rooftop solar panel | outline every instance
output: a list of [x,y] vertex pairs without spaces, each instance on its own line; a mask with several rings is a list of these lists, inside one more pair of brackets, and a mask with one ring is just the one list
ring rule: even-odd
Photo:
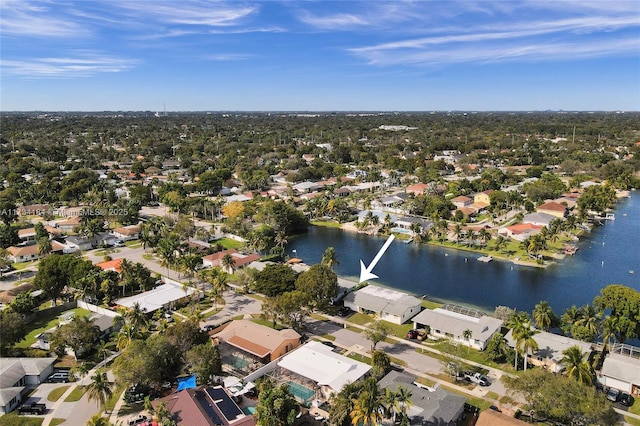
[[218,387],[215,388],[211,387],[207,387],[206,391],[210,397],[215,403],[218,408],[229,422],[233,421],[239,416],[243,414],[243,412],[231,398],[222,388]]
[[198,402],[201,407],[205,412],[210,419],[217,425],[223,425],[223,423],[215,411],[206,395],[204,391],[196,391],[195,396]]

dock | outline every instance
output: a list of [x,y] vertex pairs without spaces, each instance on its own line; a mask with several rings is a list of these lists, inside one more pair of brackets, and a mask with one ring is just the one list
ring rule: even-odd
[[493,260],[493,257],[491,256],[482,256],[477,259],[477,260],[481,262],[487,263]]

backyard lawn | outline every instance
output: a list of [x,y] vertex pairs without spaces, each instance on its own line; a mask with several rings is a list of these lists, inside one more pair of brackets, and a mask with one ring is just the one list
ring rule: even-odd
[[63,314],[69,312],[75,312],[76,315],[82,316],[90,314],[90,311],[82,308],[76,308],[69,311],[57,314],[44,315],[40,318],[32,322],[29,326],[33,327],[24,340],[16,344],[15,347],[24,349],[28,348],[36,342],[36,336],[45,331],[54,327],[58,324],[58,317]]

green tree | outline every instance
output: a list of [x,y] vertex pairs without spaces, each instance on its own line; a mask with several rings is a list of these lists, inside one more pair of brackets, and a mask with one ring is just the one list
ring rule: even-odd
[[308,294],[298,290],[286,292],[277,297],[273,297],[269,298],[263,302],[263,312],[265,316],[272,319],[274,327],[279,322],[295,329],[299,330],[303,327],[305,318],[308,316],[310,303]]
[[514,332],[514,337],[516,340],[516,351],[520,350],[522,353],[524,361],[524,370],[527,370],[529,352],[537,350],[538,346],[537,342],[534,338],[535,335],[539,333],[539,331],[532,328],[530,322],[526,322],[516,335]]
[[217,346],[213,346],[209,343],[194,345],[191,349],[186,352],[186,361],[190,368],[189,367],[190,372],[196,374],[198,382],[201,384],[210,383],[211,377],[222,373],[221,361]]
[[367,426],[376,426],[382,421],[384,412],[383,397],[379,389],[376,385],[373,389],[367,389],[362,391],[357,398],[353,400],[353,408],[350,414],[352,421],[352,425],[356,426],[361,424]]
[[588,354],[582,352],[582,350],[579,346],[575,345],[563,351],[563,356],[560,363],[564,366],[564,374],[587,385],[591,385],[593,382],[594,375],[592,367],[588,360]]
[[259,395],[258,404],[254,415],[258,426],[290,426],[294,423],[299,410],[298,404],[286,384],[276,387],[271,384],[261,386]]
[[27,292],[22,292],[17,295],[12,302],[9,303],[9,308],[14,311],[24,316],[28,315],[34,311],[38,306],[30,290]]
[[374,352],[377,344],[385,340],[391,332],[391,329],[381,320],[377,320],[372,323],[365,329],[363,334],[366,338],[372,342],[371,352]]
[[29,330],[26,325],[22,316],[11,309],[6,309],[0,312],[0,330],[2,330],[2,337],[0,340],[0,347],[3,353],[9,348],[15,344],[23,340],[26,336]]
[[632,339],[640,336],[640,292],[632,288],[621,285],[610,285],[600,290],[600,295],[595,298],[593,304],[595,308],[602,311],[606,310],[610,310],[610,316],[617,318],[618,324],[619,341],[623,343],[628,339]]
[[389,370],[391,366],[391,360],[389,356],[385,352],[381,350],[375,350],[372,354],[371,360],[372,370],[372,375],[378,378],[382,378]]
[[108,418],[104,417],[103,418],[101,414],[97,414],[93,416],[85,423],[85,426],[111,426],[113,425],[109,420]]
[[605,426],[618,424],[619,420],[612,406],[601,393],[597,392],[593,386],[589,386],[562,375],[556,375],[543,369],[532,369],[517,377],[503,379],[505,386],[511,395],[524,399],[526,409],[533,410],[538,417],[546,417],[551,420],[565,424],[577,424]]
[[98,338],[100,333],[99,329],[88,316],[77,316],[72,319],[70,323],[64,325],[58,328],[52,333],[51,340],[51,348],[58,353],[63,353],[65,346],[72,349],[76,358],[89,352],[92,346]]
[[287,265],[275,264],[271,264],[266,266],[263,270],[257,273],[255,277],[254,290],[269,297],[276,296],[295,289],[295,283],[297,276],[296,272]]
[[89,401],[97,401],[102,411],[105,411],[107,401],[112,395],[112,390],[113,384],[108,381],[106,372],[96,372],[94,376],[91,377],[91,382],[87,388],[87,394]]
[[329,306],[336,297],[338,292],[338,284],[337,275],[327,266],[323,264],[315,264],[305,271],[299,274],[295,283],[296,289],[307,294],[312,306],[317,309],[324,310]]

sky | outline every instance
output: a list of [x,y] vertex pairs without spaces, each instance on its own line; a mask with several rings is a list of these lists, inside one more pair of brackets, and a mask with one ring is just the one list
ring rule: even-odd
[[0,111],[288,111],[505,111],[557,110],[598,111],[640,111],[640,1],[493,0],[401,1],[308,1],[110,0],[58,1],[0,0]]

